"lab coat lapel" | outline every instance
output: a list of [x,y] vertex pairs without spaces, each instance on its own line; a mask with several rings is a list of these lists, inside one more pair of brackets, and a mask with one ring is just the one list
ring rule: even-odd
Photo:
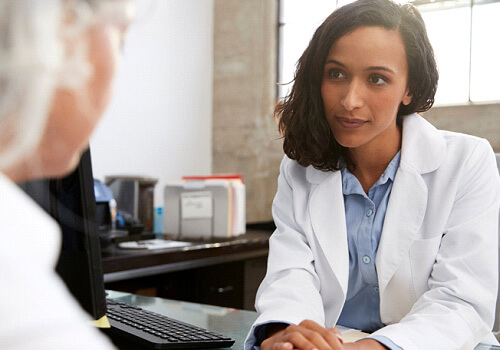
[[396,174],[390,196],[382,233],[376,259],[376,264],[380,290],[384,290],[404,257],[408,256],[409,250],[423,222],[427,204],[428,190],[423,175],[434,171],[442,164],[446,151],[446,143],[441,133],[432,125],[417,114],[413,114],[403,117],[403,133],[400,165]]
[[323,172],[316,170],[311,167],[308,174],[311,182],[318,184],[312,192],[310,197],[309,208],[312,226],[315,235],[322,250],[342,289],[345,297],[347,292],[349,268],[349,262],[346,227],[345,213],[342,189],[341,171],[329,172]]
[[376,258],[376,265],[380,290],[383,291],[399,266],[402,259],[407,256],[410,248],[422,224],[426,210],[428,193],[427,188],[420,174],[412,169],[407,169],[403,168],[399,168],[395,178],[386,213],[383,230]]

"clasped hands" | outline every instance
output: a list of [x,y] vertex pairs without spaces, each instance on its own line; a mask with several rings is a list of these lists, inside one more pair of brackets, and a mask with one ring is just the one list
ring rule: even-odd
[[298,325],[285,325],[281,324],[276,327],[270,326],[268,333],[268,338],[261,343],[261,350],[363,350],[361,349],[385,350],[386,348],[378,342],[372,339],[364,339],[357,342],[344,344],[342,338],[341,332],[335,328],[326,328],[310,320],[304,320]]

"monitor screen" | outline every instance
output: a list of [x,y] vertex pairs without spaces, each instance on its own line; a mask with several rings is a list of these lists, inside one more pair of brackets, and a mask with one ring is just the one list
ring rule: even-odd
[[45,209],[61,226],[63,241],[62,248],[56,270],[62,278],[71,292],[89,314],[95,319],[101,318],[106,313],[106,305],[98,230],[96,219],[96,204],[94,190],[94,184],[91,163],[90,150],[87,150],[83,155],[77,168],[73,173],[63,178],[32,181],[20,184],[20,187]]

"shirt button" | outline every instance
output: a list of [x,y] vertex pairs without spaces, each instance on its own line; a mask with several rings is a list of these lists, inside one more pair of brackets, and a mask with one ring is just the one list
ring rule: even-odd
[[379,292],[379,288],[380,287],[376,286],[372,289],[377,293]]
[[366,213],[366,214],[369,218],[373,213],[373,209],[369,208]]
[[365,264],[367,264],[371,262],[371,258],[370,257],[365,255],[362,259]]

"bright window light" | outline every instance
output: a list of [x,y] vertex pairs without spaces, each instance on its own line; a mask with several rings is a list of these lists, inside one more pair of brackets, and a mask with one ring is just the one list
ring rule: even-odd
[[[440,75],[439,85],[435,101],[436,105],[464,104],[471,102],[485,102],[500,101],[500,90],[495,86],[500,79],[500,47],[497,43],[496,34],[500,33],[500,0],[475,0],[473,7],[470,0],[435,0],[422,6],[418,5],[424,19],[430,40],[434,49]],[[306,1],[294,0],[280,0],[280,20],[279,73],[278,82],[286,85],[279,85],[278,97],[286,96],[291,88],[294,73],[297,61],[307,46],[315,30],[335,8],[353,2],[353,0],[310,0]],[[415,2],[401,0],[398,3]]]
[[500,2],[487,4],[477,5],[473,7],[472,55],[471,74],[471,81],[470,98],[472,102],[500,101],[500,90],[497,85],[500,80],[500,45],[498,45],[498,35],[500,32]]
[[440,76],[435,101],[435,105],[467,103],[469,100],[469,77],[470,55],[470,25],[471,11],[470,7],[461,7],[442,10],[422,12],[422,16],[425,22],[429,38],[434,50]]

